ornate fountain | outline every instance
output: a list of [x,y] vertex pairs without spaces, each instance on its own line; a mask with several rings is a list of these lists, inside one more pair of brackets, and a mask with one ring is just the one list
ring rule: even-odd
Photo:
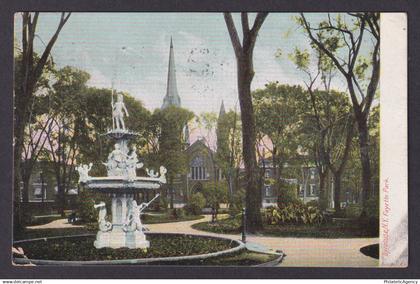
[[107,167],[107,177],[93,177],[89,176],[89,172],[93,165],[91,162],[89,165],[81,165],[76,168],[79,173],[79,182],[85,188],[110,195],[112,199],[111,209],[112,213],[112,218],[111,222],[106,220],[107,214],[105,202],[93,205],[99,210],[98,221],[99,228],[94,245],[97,249],[106,247],[115,248],[127,247],[128,248],[139,248],[146,249],[150,246],[143,232],[144,228],[141,222],[140,217],[142,213],[159,195],[159,193],[149,202],[138,205],[134,197],[137,192],[148,190],[156,190],[160,188],[162,184],[166,183],[166,170],[162,165],[158,172],[146,168],[147,177],[138,177],[135,170],[143,167],[143,163],[139,163],[135,145],[129,146],[129,142],[139,134],[125,129],[124,116],[130,116],[124,104],[122,94],[117,94],[117,102],[111,102],[112,108],[112,118],[113,122],[112,129],[103,135],[115,142],[114,149],[108,156],[106,163],[102,163]]

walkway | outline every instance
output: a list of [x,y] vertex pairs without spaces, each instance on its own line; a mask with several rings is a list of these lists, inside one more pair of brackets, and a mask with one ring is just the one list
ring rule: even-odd
[[[256,245],[265,247],[274,251],[281,250],[287,255],[279,265],[283,266],[318,267],[373,267],[378,266],[378,260],[372,258],[364,255],[358,251],[361,247],[379,242],[378,238],[357,238],[335,239],[307,238],[273,237],[269,237],[254,235],[247,236],[247,241]],[[192,224],[210,220],[210,216],[207,215],[204,219],[190,221],[158,224],[150,224],[145,226],[152,232],[166,232],[205,235],[221,235],[202,231],[191,228]],[[30,229],[44,229],[59,228],[82,227],[84,226],[68,224],[66,219],[59,219],[47,224],[36,226],[26,227]],[[223,235],[224,236],[235,239],[240,239],[240,235]]]
[[[287,266],[296,266],[305,267],[309,266],[328,267],[373,267],[378,266],[378,260],[364,255],[359,250],[361,247],[379,242],[378,238],[358,238],[336,239],[306,238],[274,237],[269,237],[254,235],[247,237],[247,241],[255,243],[266,247],[274,251],[281,250],[287,255],[280,264],[282,267]],[[154,224],[146,225],[151,232],[170,232],[194,234],[205,235],[218,235],[218,234],[200,231],[190,227],[196,223],[210,220],[210,215],[203,219],[183,222],[160,224]],[[240,239],[241,235],[223,235],[224,236],[235,239]]]
[[28,229],[45,229],[64,228],[78,228],[85,227],[82,225],[75,225],[68,223],[68,220],[66,219],[58,219],[49,223],[41,225],[29,226],[25,227]]

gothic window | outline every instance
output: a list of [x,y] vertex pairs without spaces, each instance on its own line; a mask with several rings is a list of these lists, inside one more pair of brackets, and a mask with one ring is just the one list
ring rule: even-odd
[[206,169],[204,166],[204,159],[200,156],[198,156],[193,158],[190,165],[191,167],[191,179],[194,180],[202,180],[206,179]]
[[267,186],[266,184],[265,189],[265,196],[268,197],[272,196],[272,190],[271,186]]
[[310,177],[311,179],[315,179],[315,169],[310,169]]
[[315,184],[310,184],[310,195],[316,195],[316,188]]

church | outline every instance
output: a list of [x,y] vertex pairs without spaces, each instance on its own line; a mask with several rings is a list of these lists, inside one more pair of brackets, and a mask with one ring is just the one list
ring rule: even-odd
[[[227,183],[222,171],[215,160],[216,152],[209,148],[207,142],[201,137],[190,143],[190,132],[187,124],[184,128],[185,154],[187,155],[189,166],[189,173],[182,175],[178,175],[174,182],[174,207],[182,207],[185,203],[188,196],[194,193],[202,191],[206,183],[220,182]],[[294,178],[283,179],[288,183],[295,187],[297,197],[305,203],[319,200],[319,192],[318,188],[319,180],[319,176],[316,167],[312,166],[308,167],[301,167],[302,176],[298,176]],[[178,91],[176,77],[176,73],[173,42],[171,37],[170,45],[166,93],[161,108],[163,110],[170,106],[182,107],[181,100]],[[272,184],[264,184],[261,189],[261,197],[262,207],[272,206],[276,206],[279,194]],[[264,168],[264,179],[268,179],[273,178],[274,169],[270,165],[270,161],[266,160]],[[329,202],[328,206],[333,208],[332,185],[327,188]],[[219,121],[226,113],[224,105],[222,100],[218,118]],[[348,200],[343,200],[343,203],[348,203]],[[260,159],[259,166],[263,163]],[[243,169],[240,169],[240,173],[243,173]]]
[[[205,184],[211,182],[224,180],[221,169],[220,169],[215,161],[215,157],[216,153],[208,147],[204,138],[199,138],[191,144],[190,141],[190,133],[188,125],[185,125],[183,134],[185,143],[185,147],[184,151],[188,158],[189,170],[188,174],[178,175],[174,182],[174,205],[175,207],[184,205],[188,195],[198,192],[201,192]],[[178,93],[173,43],[171,37],[170,45],[166,93],[161,108],[163,110],[170,106],[182,107],[181,99]],[[223,102],[222,102],[219,115],[219,120],[225,113]]]

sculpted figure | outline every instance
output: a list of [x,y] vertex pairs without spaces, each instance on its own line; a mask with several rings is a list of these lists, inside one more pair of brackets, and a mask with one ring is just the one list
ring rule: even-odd
[[98,223],[100,231],[105,232],[106,232],[112,229],[112,225],[110,222],[106,221],[106,216],[107,214],[106,207],[104,202],[100,202],[99,204],[95,204],[94,207],[95,209],[99,208],[98,221]]
[[139,206],[135,200],[132,201],[132,205],[129,210],[126,221],[123,226],[123,230],[126,232],[131,231],[142,231],[143,226],[140,219],[142,212],[143,211],[155,200],[161,195],[156,193],[155,197],[148,202],[146,203],[141,203]]
[[122,176],[124,170],[126,166],[126,154],[121,151],[119,143],[114,145],[114,150],[109,154],[107,163],[103,163],[107,166],[108,174],[108,176]]
[[86,183],[89,178],[89,174],[88,174],[92,167],[92,163],[89,163],[89,165],[83,164],[79,166],[76,167],[76,171],[77,170],[79,174],[79,178],[78,182],[81,183]]
[[129,181],[133,181],[136,177],[136,169],[142,168],[143,167],[143,163],[138,163],[138,159],[136,151],[136,146],[132,146],[132,150],[130,154],[128,155],[126,163],[127,167],[126,168],[127,178]]
[[166,177],[167,169],[165,167],[161,166],[160,167],[160,180],[162,183],[166,183]]
[[139,206],[136,201],[137,200],[133,200],[131,208],[128,213],[127,220],[123,226],[123,230],[126,232],[131,231],[142,231],[143,226],[141,222],[141,212],[147,208],[148,204],[146,203],[141,203]]
[[146,172],[149,177],[156,178],[160,175],[159,174],[158,172],[154,173],[156,172],[152,169],[150,170],[147,168],[146,168]]
[[120,129],[125,130],[124,117],[124,112],[127,117],[129,117],[128,111],[127,110],[123,101],[123,95],[118,93],[117,98],[117,102],[113,103],[112,106],[112,115],[114,124],[116,128],[116,129]]

